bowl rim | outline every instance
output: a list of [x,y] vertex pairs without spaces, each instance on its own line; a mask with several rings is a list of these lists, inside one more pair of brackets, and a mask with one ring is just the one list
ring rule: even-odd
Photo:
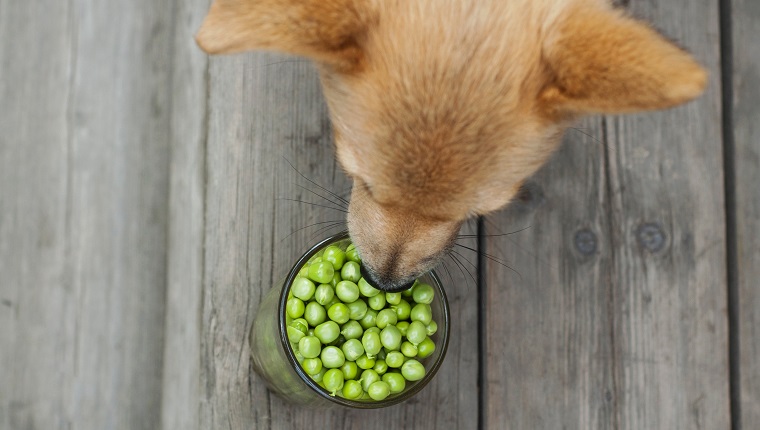
[[287,360],[300,379],[316,393],[329,402],[351,408],[364,409],[373,409],[391,406],[405,401],[411,398],[424,388],[434,377],[441,365],[447,353],[450,331],[450,314],[449,303],[440,278],[433,269],[425,274],[431,277],[442,304],[443,316],[443,324],[439,324],[442,345],[435,344],[441,347],[439,358],[435,361],[422,379],[418,381],[414,381],[414,385],[409,389],[380,401],[360,401],[347,399],[339,396],[333,396],[325,389],[320,386],[306,373],[298,362],[287,335],[286,314],[287,296],[293,281],[297,276],[302,266],[314,255],[325,247],[332,243],[339,242],[351,238],[346,231],[330,236],[318,242],[302,255],[293,266],[288,274],[282,287],[279,299],[277,313],[280,338]]

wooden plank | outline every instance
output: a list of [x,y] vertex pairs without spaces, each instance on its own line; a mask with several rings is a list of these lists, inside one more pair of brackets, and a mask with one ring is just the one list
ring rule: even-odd
[[[591,140],[571,130],[566,147],[535,179],[545,202],[533,210],[534,203],[519,205],[492,219],[490,232],[515,230],[527,223],[534,227],[505,241],[490,238],[487,250],[506,259],[523,278],[493,263],[488,266],[488,376],[487,410],[489,427],[518,428],[729,428],[724,216],[723,212],[718,33],[717,6],[684,1],[661,3],[633,2],[633,13],[653,21],[657,27],[686,46],[711,70],[710,86],[703,99],[684,107],[664,112],[588,121],[584,131],[595,138]],[[593,141],[602,140],[608,149],[602,147]]]
[[756,36],[760,30],[760,3],[752,0],[737,0],[732,2],[732,17],[734,49],[732,54],[734,70],[733,83],[734,132],[735,144],[736,214],[738,272],[739,362],[739,371],[740,411],[743,428],[750,428],[760,421],[760,364],[757,358],[760,354],[760,293],[757,288],[760,276],[760,186],[760,127],[758,123],[760,92],[760,50]]
[[295,258],[315,239],[314,234],[321,225],[295,231],[318,222],[344,219],[344,213],[281,199],[307,200],[320,204],[326,203],[311,193],[318,190],[290,168],[285,160],[290,160],[304,176],[334,191],[346,194],[351,186],[335,162],[327,113],[320,91],[316,73],[309,63],[295,58],[269,54],[244,55],[211,59],[204,269],[202,313],[200,428],[222,429],[363,428],[473,428],[477,414],[476,376],[477,372],[475,306],[474,287],[450,289],[454,311],[459,315],[446,363],[435,382],[411,402],[385,410],[367,412],[302,410],[287,404],[267,391],[261,379],[251,372],[247,334],[261,299],[268,289],[284,276]]
[[83,429],[153,429],[159,418],[164,297],[168,180],[167,93],[169,2],[148,0],[133,2],[75,0],[68,2],[0,2],[0,131],[0,207],[1,328],[0,351],[0,427],[32,429],[78,428]]

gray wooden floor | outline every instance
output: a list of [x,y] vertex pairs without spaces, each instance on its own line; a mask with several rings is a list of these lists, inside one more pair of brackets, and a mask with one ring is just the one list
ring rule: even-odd
[[333,158],[329,123],[314,69],[304,60],[272,54],[253,54],[209,59],[196,48],[192,37],[208,7],[208,0],[27,0],[0,0],[0,429],[391,429],[754,429],[760,421],[760,139],[760,3],[755,0],[698,2],[687,0],[629,0],[626,7],[693,52],[711,72],[709,89],[700,100],[670,111],[639,115],[589,118],[569,132],[559,154],[531,180],[527,192],[511,207],[482,221],[481,239],[461,242],[485,250],[508,267],[487,259],[477,271],[477,255],[462,249],[462,263],[474,278],[450,261],[446,281],[455,319],[447,359],[435,381],[412,401],[383,411],[300,411],[267,392],[258,376],[251,372],[246,333],[262,297],[307,245],[330,232],[328,221],[340,221],[343,213],[293,200],[324,204],[307,178],[342,194],[351,188]]

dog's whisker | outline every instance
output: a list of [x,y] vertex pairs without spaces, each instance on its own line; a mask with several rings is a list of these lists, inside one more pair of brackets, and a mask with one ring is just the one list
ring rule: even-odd
[[349,209],[343,203],[337,202],[330,199],[306,187],[299,184],[296,184],[296,186],[308,192],[329,202],[342,209]]
[[287,239],[296,233],[305,229],[319,225],[330,223],[341,223],[345,221],[339,220],[331,220],[329,221],[325,221],[313,223],[297,229],[293,231],[281,240],[281,242]]
[[298,175],[312,184],[317,187],[338,199],[340,201],[347,205],[350,202],[339,195],[320,185],[313,180],[308,178],[295,167],[288,159],[283,157],[285,160]]
[[522,281],[522,276],[518,271],[499,259],[491,255],[473,248],[460,244],[454,242],[454,245],[471,251],[483,256],[489,260],[494,262],[508,269],[517,274]]
[[276,200],[280,200],[296,202],[324,208],[338,211],[346,213],[348,213],[348,211],[343,209],[337,208],[331,206],[323,205],[312,202],[297,199],[279,198]]
[[[526,227],[518,230],[506,233],[498,234],[490,234],[484,235],[481,237],[498,237],[507,236],[519,233],[527,230],[533,227],[533,225],[530,225]],[[480,236],[472,234],[470,235],[459,235],[458,234],[457,239],[472,239],[477,238]]]

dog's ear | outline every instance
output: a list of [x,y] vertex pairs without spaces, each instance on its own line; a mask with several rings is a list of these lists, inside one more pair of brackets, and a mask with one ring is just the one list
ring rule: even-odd
[[624,16],[621,12],[609,9],[585,9],[571,12],[553,26],[546,40],[543,54],[549,70],[549,82],[540,95],[540,101],[547,110],[574,113],[610,112],[617,113],[667,108],[690,100],[702,93],[706,83],[707,75],[703,68],[687,53],[644,24]]
[[360,0],[216,0],[212,5],[196,37],[196,41],[203,50],[210,54],[231,53],[252,50],[271,50],[306,56],[320,62],[340,67],[349,67],[359,61],[361,54],[357,40],[364,30],[363,18],[357,8]]

